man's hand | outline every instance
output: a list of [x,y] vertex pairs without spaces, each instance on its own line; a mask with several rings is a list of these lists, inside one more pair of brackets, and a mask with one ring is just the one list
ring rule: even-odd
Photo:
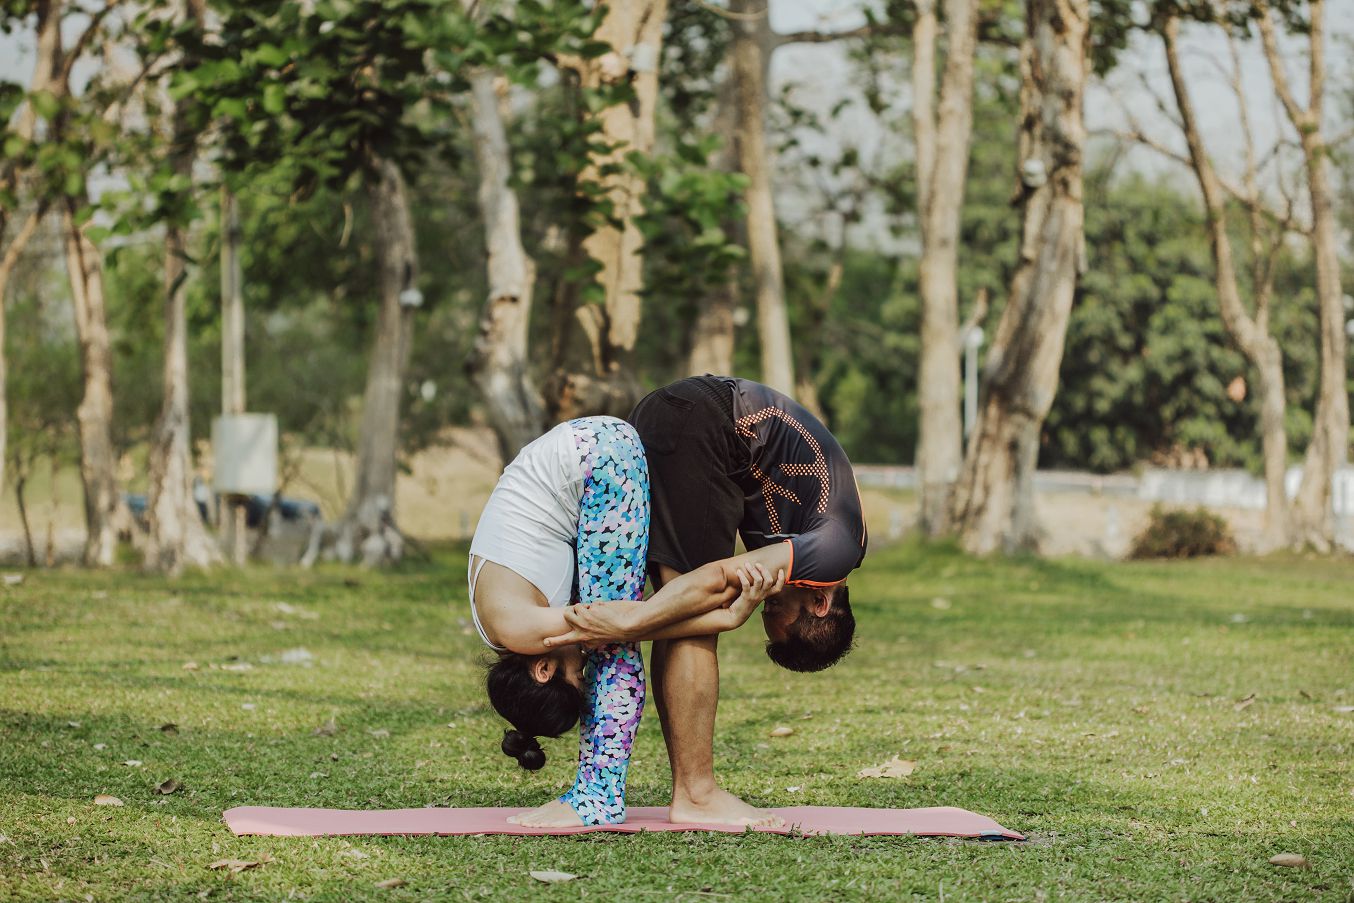
[[587,649],[611,643],[633,642],[636,638],[633,634],[630,616],[636,603],[623,600],[610,602],[572,605],[564,609],[564,618],[572,629],[567,633],[544,639],[545,646],[553,648],[568,644],[580,644]]
[[742,592],[728,607],[734,622],[734,627],[741,626],[767,597],[777,594],[784,589],[786,576],[784,570],[778,570],[774,581],[767,569],[758,563],[747,567],[739,568],[736,572],[742,587]]

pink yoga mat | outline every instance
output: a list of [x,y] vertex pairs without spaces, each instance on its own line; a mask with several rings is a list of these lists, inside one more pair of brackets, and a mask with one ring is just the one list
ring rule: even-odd
[[[232,808],[224,813],[225,824],[237,835],[304,836],[397,835],[433,835],[446,836],[484,834],[527,835],[569,835],[595,832],[686,831],[700,830],[743,833],[742,827],[701,823],[674,824],[667,821],[667,807],[638,807],[629,809],[627,821],[621,825],[548,829],[529,828],[507,823],[507,817],[526,810],[519,808],[429,808],[367,811],[303,808],[244,807]],[[992,819],[960,808],[940,807],[909,809],[887,809],[807,806],[773,809],[790,828],[753,830],[788,835],[792,830],[807,834],[948,836],[993,840],[1024,840],[1024,835],[1005,829]]]

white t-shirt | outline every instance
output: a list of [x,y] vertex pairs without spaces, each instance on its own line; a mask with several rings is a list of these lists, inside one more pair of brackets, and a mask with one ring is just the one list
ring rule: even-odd
[[552,607],[564,606],[570,601],[576,565],[575,547],[583,485],[583,473],[570,424],[565,421],[527,445],[505,469],[480,516],[470,548],[471,562],[468,577],[472,617],[482,639],[494,649],[503,649],[490,641],[480,623],[474,602],[475,587],[479,573],[474,557],[506,567],[530,582],[545,596]]

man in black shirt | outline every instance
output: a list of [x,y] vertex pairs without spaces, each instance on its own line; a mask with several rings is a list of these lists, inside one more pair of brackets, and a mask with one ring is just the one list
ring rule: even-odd
[[732,556],[737,535],[750,552],[779,543],[788,588],[768,603],[764,614],[771,658],[784,666],[801,671],[819,670],[836,662],[850,647],[852,627],[845,579],[864,557],[868,540],[853,470],[837,440],[815,416],[783,394],[749,380],[708,376],[687,378],[653,393],[640,402],[629,417],[643,440],[650,467],[652,502],[649,561],[651,575],[660,576],[664,566],[680,574]]
[[[643,398],[629,417],[644,444],[651,478],[650,579],[659,587],[686,573],[691,591],[668,596],[666,603],[628,606],[618,602],[565,612],[574,632],[558,640],[584,643],[650,634],[671,621],[728,603],[738,588],[736,568],[758,564],[785,582],[781,591],[767,598],[762,614],[769,656],[780,665],[798,671],[819,671],[839,661],[852,647],[854,627],[845,580],[864,558],[867,539],[860,499],[849,460],[834,437],[816,417],[789,398],[761,384],[734,378],[706,376],[680,380]],[[650,669],[673,773],[672,821],[765,824],[774,819],[718,787],[713,771],[713,731],[718,698],[717,635],[655,642]],[[739,535],[749,552],[733,556]]]

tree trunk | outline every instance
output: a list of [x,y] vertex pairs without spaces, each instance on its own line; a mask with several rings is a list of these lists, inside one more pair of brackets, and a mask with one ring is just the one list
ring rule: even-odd
[[116,456],[112,442],[113,398],[111,383],[112,355],[107,323],[101,253],[75,219],[76,211],[88,200],[68,198],[61,213],[65,253],[81,356],[84,390],[77,412],[81,456],[80,463],[87,535],[83,559],[87,565],[107,567],[113,564],[117,541],[115,518],[120,501],[116,479]]
[[49,488],[48,511],[44,564],[49,569],[55,567],[57,558],[55,524],[59,507],[57,492],[58,468],[58,454],[54,443],[48,450],[48,470]]
[[612,0],[606,4],[606,14],[593,37],[611,49],[599,58],[574,61],[583,90],[595,89],[628,81],[634,91],[633,101],[614,104],[596,112],[604,152],[595,153],[579,180],[604,196],[611,203],[610,217],[583,239],[582,249],[598,266],[601,304],[584,303],[574,312],[589,349],[589,365],[580,371],[557,373],[552,384],[553,406],[561,420],[600,412],[625,416],[640,393],[632,362],[641,314],[642,268],[642,237],[637,224],[645,189],[644,179],[624,162],[628,153],[648,153],[653,147],[658,70],[667,0]]
[[[1179,22],[1173,15],[1164,22],[1162,31],[1170,77],[1193,168],[1204,202],[1206,221],[1215,268],[1215,285],[1223,324],[1232,341],[1256,370],[1261,406],[1261,421],[1266,500],[1262,545],[1267,551],[1286,546],[1289,515],[1285,484],[1287,460],[1287,436],[1285,426],[1285,390],[1281,350],[1268,328],[1268,294],[1262,285],[1256,284],[1257,301],[1254,319],[1242,303],[1231,242],[1226,223],[1226,199],[1202,138],[1177,49]],[[1253,155],[1248,155],[1248,185],[1254,181]],[[1251,222],[1253,243],[1259,241],[1257,219]],[[1253,244],[1253,254],[1259,249]]]
[[801,343],[796,349],[797,401],[826,425],[828,420],[817,391],[815,377],[821,366],[821,354],[823,330],[826,326],[832,303],[839,291],[844,274],[845,236],[846,228],[843,224],[841,239],[837,249],[837,257],[831,261],[821,292],[809,300],[805,310],[806,334],[816,337],[814,341]]
[[[738,277],[735,271],[721,284],[713,287],[696,299],[697,309],[689,328],[688,343],[687,372],[692,375],[728,375],[733,373],[736,325],[734,313],[740,291]],[[737,148],[737,118],[735,77],[732,73],[725,77],[718,90],[712,130],[723,142],[713,163],[718,172],[732,172],[738,169]],[[733,235],[738,225],[730,218],[723,223],[726,234]]]
[[28,476],[26,470],[17,466],[14,484],[15,498],[25,542],[26,562],[30,568],[37,568],[37,562],[36,551],[32,537],[30,520],[27,509],[25,492]]
[[1084,262],[1082,175],[1084,142],[1083,95],[1088,69],[1089,0],[1027,0],[1027,32],[1021,51],[1021,123],[1019,151],[1023,219],[1019,261],[1012,282],[1009,298],[987,359],[985,395],[952,502],[954,524],[966,549],[976,553],[1033,548],[1038,544],[1032,490],[1042,425],[1055,395],[1066,330],[1078,277]]
[[23,252],[39,226],[46,207],[45,201],[30,211],[21,224],[14,237],[5,248],[0,260],[0,490],[3,490],[6,461],[7,421],[7,368],[5,350],[6,319],[5,314],[5,301],[8,283]]
[[769,154],[766,144],[765,127],[767,93],[766,78],[768,58],[775,39],[770,29],[767,0],[731,0],[733,55],[737,117],[737,145],[740,168],[749,181],[745,193],[748,248],[754,283],[763,383],[791,397],[795,391],[793,356],[785,294]]
[[[172,220],[166,228],[165,311],[163,401],[149,460],[150,489],[148,507],[149,535],[145,550],[146,567],[175,576],[187,566],[204,567],[221,561],[220,551],[201,518],[194,498],[192,452],[190,429],[186,309],[187,260],[187,228],[182,224]],[[196,137],[188,126],[186,105],[192,101],[186,98],[175,107],[171,157],[174,172],[187,182],[191,179]],[[189,0],[185,5],[188,22],[200,27],[204,12],[202,0]]]
[[343,522],[339,526],[336,548],[339,559],[351,561],[359,554],[365,566],[375,566],[398,561],[402,556],[404,543],[394,518],[400,412],[413,329],[413,314],[420,300],[416,287],[418,271],[414,231],[403,178],[395,163],[384,159],[376,162],[377,179],[368,186],[377,254],[380,309],[363,402],[356,477]]
[[1320,330],[1320,380],[1311,438],[1305,458],[1302,477],[1292,508],[1291,536],[1295,543],[1328,552],[1334,544],[1335,527],[1331,495],[1335,477],[1348,458],[1350,419],[1346,378],[1346,339],[1337,232],[1329,175],[1329,149],[1323,134],[1324,89],[1326,77],[1323,0],[1312,0],[1309,7],[1309,104],[1301,108],[1291,90],[1277,43],[1272,14],[1262,1],[1258,6],[1261,14],[1257,20],[1273,83],[1303,149],[1312,216],[1311,242],[1315,261]]
[[737,277],[731,277],[724,284],[713,288],[699,299],[697,313],[690,326],[690,349],[687,360],[687,372],[692,375],[730,375],[734,370],[735,324],[734,313],[738,292]]
[[[246,413],[245,318],[243,296],[243,273],[239,250],[241,232],[237,201],[233,192],[224,185],[221,191],[220,227],[221,243],[219,264],[221,285],[221,361],[222,415],[238,415]],[[247,563],[249,551],[247,535],[247,501],[242,495],[232,495],[225,499],[224,509],[219,511],[218,524],[228,535],[227,547],[233,564],[240,567]]]
[[[39,200],[19,227],[0,259],[0,491],[3,491],[6,466],[7,420],[7,378],[5,348],[5,299],[8,282],[24,250],[38,227],[47,208],[46,198]],[[36,15],[36,48],[33,73],[28,88],[31,93],[46,89],[59,73],[61,52],[61,4],[52,0],[36,0],[32,8]],[[13,131],[25,142],[32,140],[36,125],[36,112],[30,103],[24,103],[16,118]],[[11,162],[3,171],[3,186],[13,189],[19,184],[19,174]],[[4,238],[9,222],[10,211],[0,207],[0,239]]]
[[510,183],[511,161],[494,73],[482,71],[471,77],[471,91],[475,151],[480,174],[479,203],[485,223],[489,293],[481,316],[471,375],[484,400],[486,413],[496,436],[503,464],[511,462],[521,448],[544,432],[545,421],[543,402],[531,379],[528,367],[528,330],[535,279],[535,265],[522,246],[518,198]]
[[913,96],[917,147],[919,216],[922,246],[919,274],[921,313],[921,342],[918,395],[920,414],[916,463],[920,492],[920,525],[928,536],[945,533],[950,490],[962,464],[961,380],[957,276],[959,231],[966,181],[972,121],[972,102],[978,14],[976,0],[945,0],[945,16],[948,44],[937,112],[932,114],[931,95],[934,84],[936,17],[934,3],[920,3],[914,33]]

